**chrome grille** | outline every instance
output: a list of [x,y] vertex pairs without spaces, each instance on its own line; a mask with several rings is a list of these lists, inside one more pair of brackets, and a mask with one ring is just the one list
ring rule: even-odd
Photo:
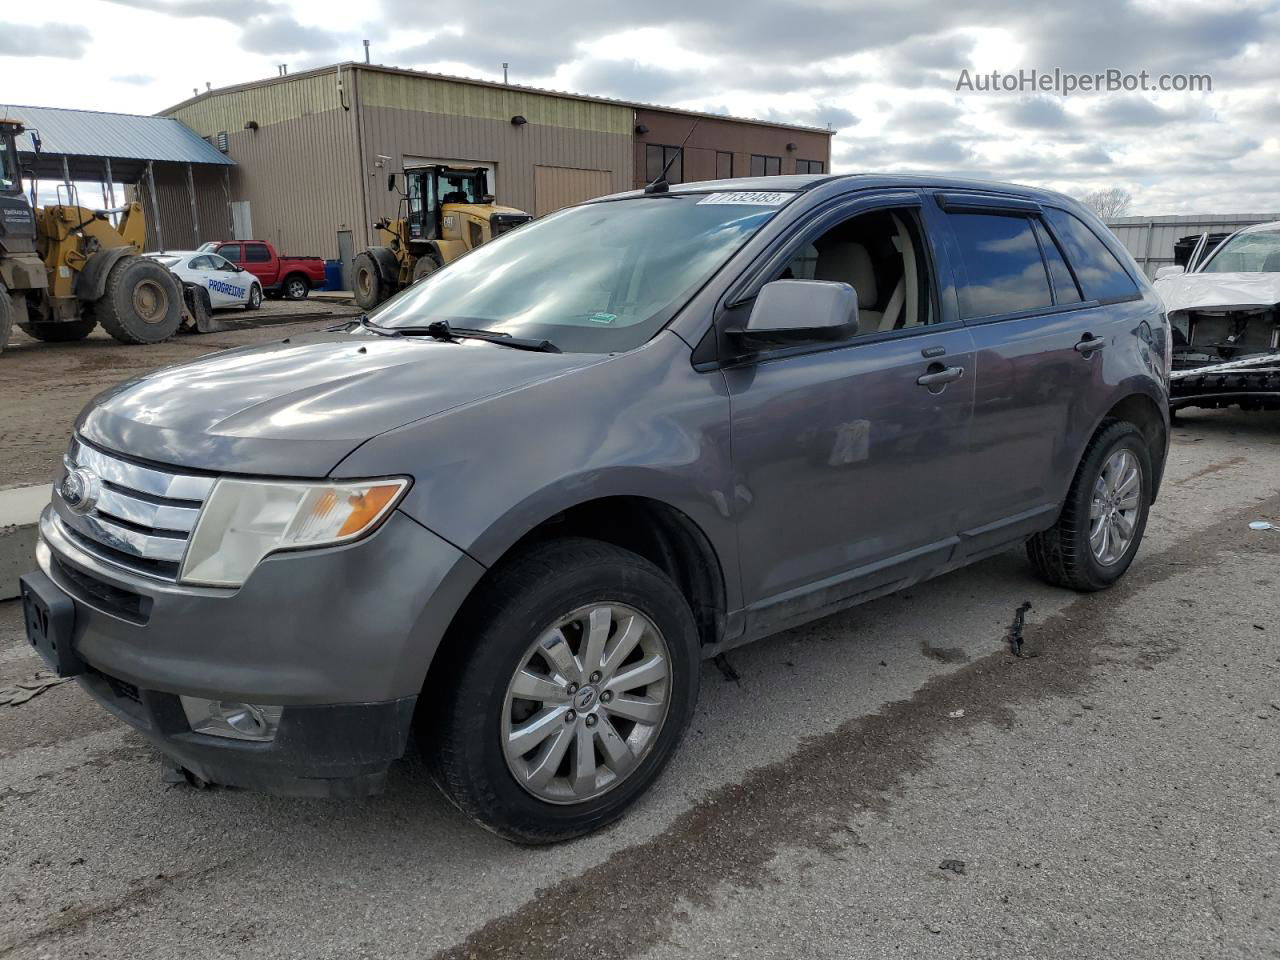
[[[65,472],[54,486],[53,503],[59,525],[78,545],[99,559],[153,577],[174,581],[201,508],[216,479],[212,476],[173,472],[159,467],[145,466],[125,459],[75,438],[64,458]],[[97,477],[96,497],[88,510],[74,509],[63,496],[63,477],[82,467]]]

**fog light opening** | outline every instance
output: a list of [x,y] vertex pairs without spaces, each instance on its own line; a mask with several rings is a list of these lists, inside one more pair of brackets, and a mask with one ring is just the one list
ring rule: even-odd
[[274,740],[283,708],[278,705],[264,705],[182,696],[182,705],[193,732],[235,739],[263,742]]

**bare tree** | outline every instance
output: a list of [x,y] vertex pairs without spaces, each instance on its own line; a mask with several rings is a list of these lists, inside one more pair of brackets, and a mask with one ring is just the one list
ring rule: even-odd
[[1114,187],[1109,189],[1092,191],[1081,198],[1081,202],[1097,213],[1099,217],[1105,221],[1126,215],[1132,203],[1132,196],[1130,192],[1122,188]]

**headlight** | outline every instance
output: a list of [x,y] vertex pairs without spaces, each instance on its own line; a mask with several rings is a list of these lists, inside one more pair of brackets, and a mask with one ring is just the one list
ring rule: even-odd
[[218,479],[203,507],[182,563],[180,580],[187,583],[218,586],[240,586],[263,558],[274,551],[326,546],[353,540],[373,531],[396,504],[410,483],[406,478],[318,484]]

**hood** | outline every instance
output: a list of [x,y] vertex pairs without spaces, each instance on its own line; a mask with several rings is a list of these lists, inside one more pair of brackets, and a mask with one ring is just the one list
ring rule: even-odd
[[1153,285],[1169,312],[1196,309],[1243,309],[1272,306],[1280,302],[1280,273],[1198,273],[1175,275],[1157,279]]
[[94,399],[77,421],[77,431],[91,442],[144,459],[201,469],[268,475],[324,476],[353,449],[379,433],[607,359],[596,354],[552,354],[518,350],[480,341],[444,342],[418,337],[393,338],[367,333],[332,332],[297,336],[273,344],[223,352],[123,383]]

